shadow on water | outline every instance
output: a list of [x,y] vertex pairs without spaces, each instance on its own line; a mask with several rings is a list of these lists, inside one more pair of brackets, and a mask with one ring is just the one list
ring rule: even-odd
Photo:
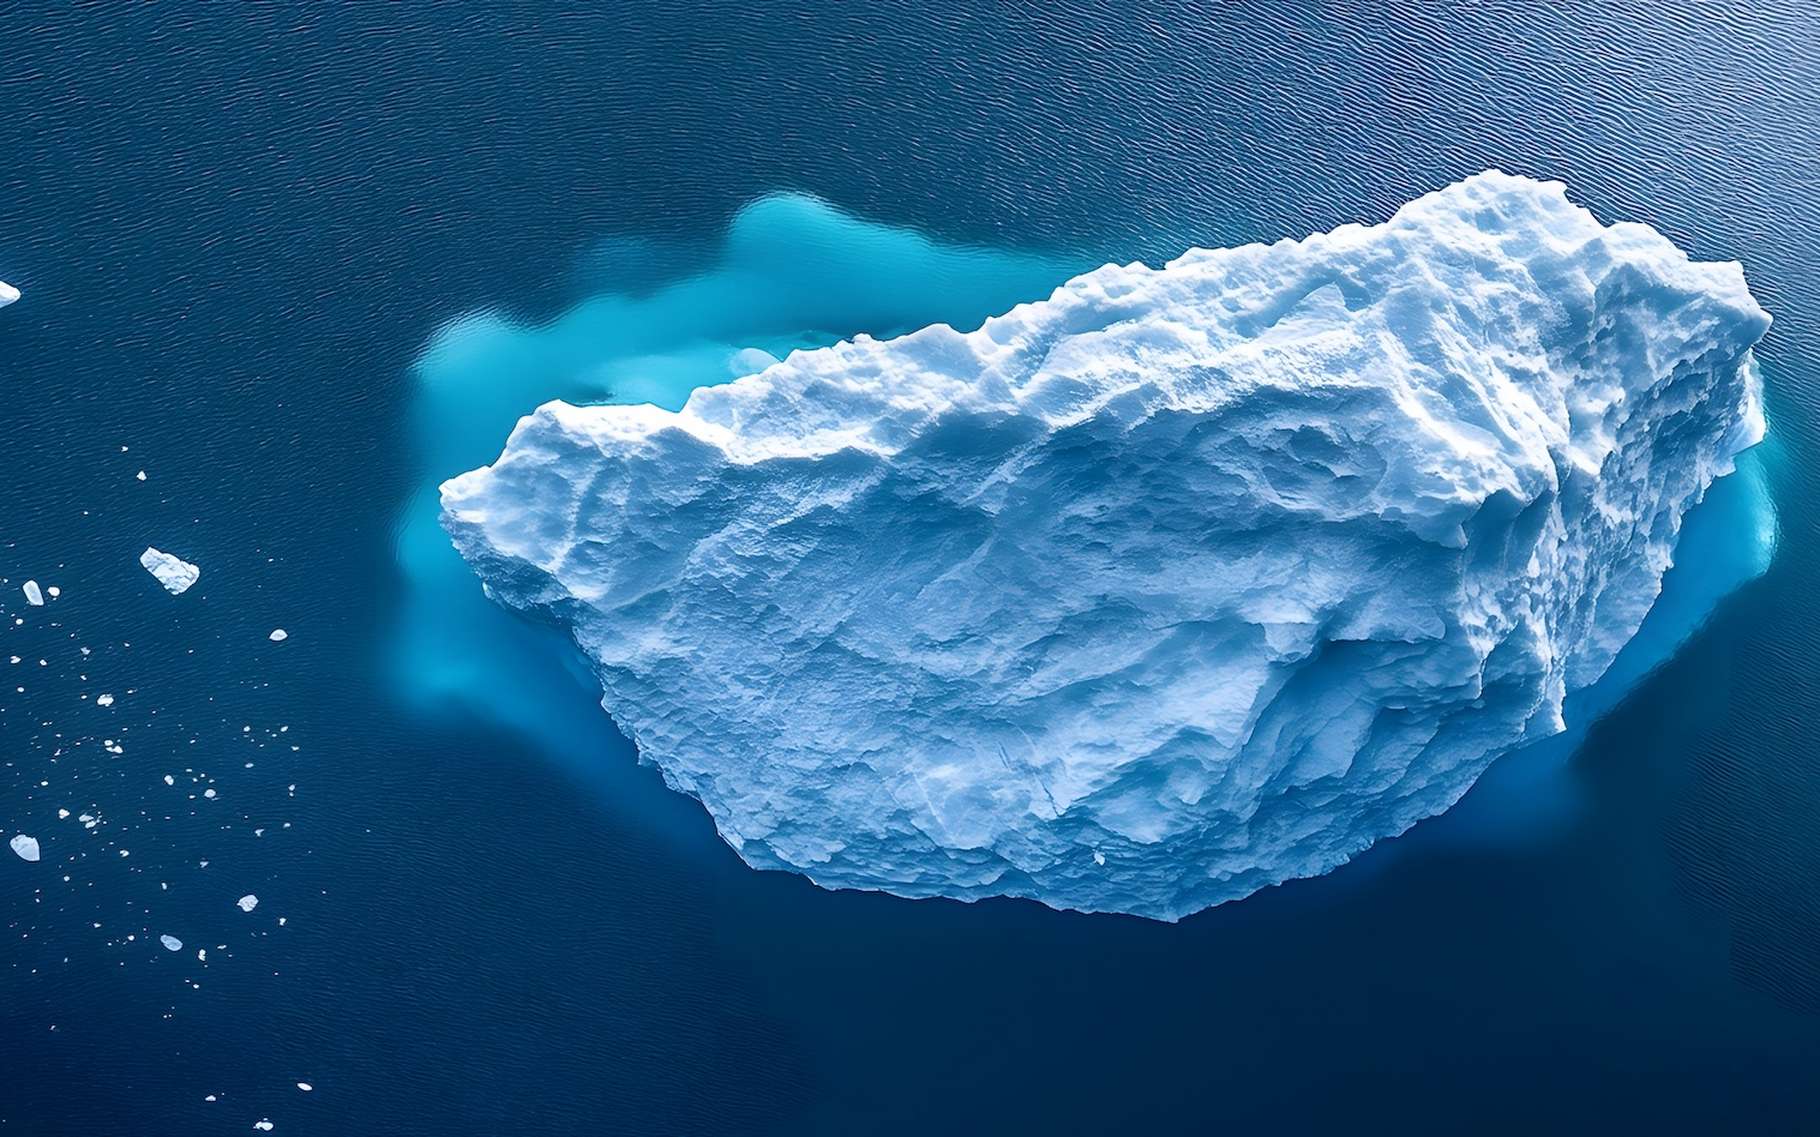
[[[444,478],[493,460],[516,420],[543,401],[649,403],[676,409],[692,390],[750,374],[795,350],[820,346],[863,332],[884,337],[942,321],[965,329],[1022,301],[1043,296],[1089,264],[1082,258],[945,245],[910,231],[863,221],[809,196],[773,194],[738,212],[717,247],[621,238],[605,241],[583,256],[577,280],[618,283],[543,326],[529,326],[489,311],[444,326],[417,361],[412,427],[417,485],[395,531],[395,547],[405,586],[395,628],[386,642],[393,688],[408,706],[439,724],[461,714],[520,733],[562,763],[579,782],[601,788],[605,802],[635,811],[641,826],[698,849],[703,819],[695,803],[660,790],[599,704],[599,688],[564,632],[525,621],[490,603],[438,524],[438,485]],[[1471,844],[1522,844],[1543,839],[1579,815],[1576,785],[1564,772],[1589,728],[1690,637],[1725,596],[1767,569],[1777,536],[1766,463],[1774,461],[1773,442],[1749,452],[1687,517],[1675,565],[1644,625],[1599,683],[1568,698],[1567,731],[1500,759],[1453,810],[1358,859],[1345,876],[1360,881],[1423,849]]]

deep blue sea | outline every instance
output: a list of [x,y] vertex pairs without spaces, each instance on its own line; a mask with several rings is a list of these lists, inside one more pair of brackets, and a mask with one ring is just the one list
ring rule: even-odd
[[[538,5],[0,7],[0,272],[25,298],[0,314],[0,657],[0,832],[37,835],[43,861],[0,858],[0,1134],[380,1134],[1812,1133],[1820,1130],[1820,457],[1820,22],[1806,4],[1447,4],[614,4],[591,16]],[[1004,900],[971,905],[829,891],[740,864],[699,809],[636,761],[559,642],[490,608],[433,527],[433,485],[494,455],[516,416],[549,397],[675,400],[763,352],[984,317],[1089,267],[1383,219],[1402,201],[1489,166],[1558,179],[1604,220],[1646,220],[1702,259],[1739,259],[1775,325],[1761,349],[1773,436],[1744,472],[1780,518],[1773,559],[1651,675],[1546,762],[1508,763],[1456,810],[1340,869],[1169,925]],[[136,562],[150,544],[202,565],[191,592],[167,597]],[[1689,529],[1711,563],[1751,562],[1735,525]],[[18,585],[31,577],[61,595],[28,611]]]

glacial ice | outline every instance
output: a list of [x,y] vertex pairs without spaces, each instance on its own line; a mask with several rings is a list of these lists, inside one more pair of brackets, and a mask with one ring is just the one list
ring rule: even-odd
[[21,293],[16,287],[4,281],[0,281],[0,307],[4,307],[13,303],[20,299]]
[[180,595],[199,580],[200,568],[180,558],[152,547],[148,547],[140,556],[140,564],[156,578],[167,591],[174,595]]
[[43,594],[37,581],[28,579],[22,586],[22,591],[27,601],[30,606],[42,606],[44,602]]
[[16,855],[27,862],[36,862],[40,860],[41,854],[40,845],[36,838],[23,834],[16,834],[9,840],[9,846]]
[[1193,250],[1161,269],[1108,265],[964,334],[945,326],[803,352],[729,385],[697,390],[683,409],[546,404],[519,422],[498,461],[443,484],[444,524],[495,600],[566,627],[595,666],[607,708],[671,786],[702,800],[725,840],[752,866],[798,870],[821,884],[921,896],[1026,896],[1059,907],[1175,918],[1291,878],[1317,875],[1452,805],[1500,753],[1563,729],[1563,698],[1598,679],[1653,605],[1684,514],[1765,430],[1752,347],[1770,325],[1735,263],[1694,263],[1647,225],[1602,225],[1552,184],[1489,172],[1407,204],[1387,223],[1234,250]]

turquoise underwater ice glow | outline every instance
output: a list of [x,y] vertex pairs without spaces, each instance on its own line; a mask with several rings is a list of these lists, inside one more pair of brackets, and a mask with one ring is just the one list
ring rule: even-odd
[[[1040,294],[1087,266],[1084,259],[945,244],[916,233],[852,217],[813,197],[783,193],[758,199],[734,215],[720,245],[703,256],[653,243],[618,241],[608,246],[633,288],[594,295],[546,326],[527,326],[490,311],[461,318],[437,332],[416,365],[417,392],[412,417],[415,485],[394,541],[404,588],[388,663],[396,690],[427,715],[457,708],[533,736],[563,755],[604,745],[616,735],[596,705],[600,690],[560,633],[526,623],[489,602],[438,523],[440,481],[491,459],[517,419],[545,401],[640,403],[680,408],[690,391],[752,373],[797,349],[824,345],[861,333],[885,336],[942,321],[964,328]],[[665,258],[706,266],[680,276]],[[608,276],[615,270],[596,256],[592,273]]]
[[[543,401],[651,403],[674,409],[695,389],[756,371],[795,349],[819,346],[863,330],[882,336],[940,321],[966,328],[1022,299],[1040,296],[1081,266],[1062,259],[939,246],[916,235],[852,219],[810,199],[774,196],[738,215],[717,260],[706,271],[641,294],[608,294],[589,300],[546,328],[525,328],[493,316],[472,317],[445,328],[421,359],[417,430],[423,474],[398,544],[409,589],[396,649],[397,673],[409,697],[428,709],[453,701],[545,740],[555,751],[584,754],[611,731],[591,702],[599,688],[559,633],[520,621],[487,602],[437,524],[435,486],[442,476],[488,461],[517,417]],[[1570,697],[1567,732],[1531,746],[1523,761],[1501,763],[1459,811],[1452,833],[1507,833],[1533,827],[1570,800],[1555,774],[1591,722],[1675,649],[1726,593],[1765,569],[1774,540],[1774,523],[1758,454],[1752,453],[1690,514],[1680,556],[1651,615],[1601,682]]]

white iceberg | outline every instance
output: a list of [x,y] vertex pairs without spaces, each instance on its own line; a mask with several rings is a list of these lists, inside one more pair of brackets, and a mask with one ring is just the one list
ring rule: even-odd
[[1563,729],[1563,697],[1599,678],[1654,603],[1685,511],[1765,432],[1752,348],[1770,325],[1735,263],[1694,263],[1647,225],[1603,225],[1550,184],[1490,172],[1405,205],[1388,223],[1239,249],[1190,252],[1163,268],[1106,266],[964,334],[945,326],[803,353],[729,385],[695,391],[684,409],[547,404],[519,423],[497,462],[444,483],[444,523],[495,599],[569,628],[602,682],[605,706],[672,786],[702,800],[724,838],[752,866],[799,870],[823,885],[953,897],[1028,896],[1055,906],[1175,918],[1286,879],[1322,873],[1455,802],[1499,753]]
[[270,632],[268,639],[273,642],[282,642],[288,638],[288,634],[284,628],[276,628]]
[[45,600],[39,585],[35,580],[26,580],[22,586],[22,591],[29,605],[34,606],[42,606]]
[[174,936],[165,934],[160,936],[160,941],[163,947],[172,952],[177,952],[182,950],[183,946],[182,941]]
[[13,303],[20,299],[21,293],[16,287],[4,281],[0,281],[0,307],[4,307]]
[[248,894],[241,897],[236,903],[239,908],[244,912],[252,912],[256,907],[259,902],[257,896],[252,894]]
[[40,860],[41,852],[39,842],[33,837],[23,834],[17,834],[10,839],[9,844],[12,851],[22,859],[28,862],[36,862]]
[[149,572],[173,595],[179,595],[196,583],[200,574],[199,567],[180,558],[152,547],[148,547],[140,556],[140,564]]

